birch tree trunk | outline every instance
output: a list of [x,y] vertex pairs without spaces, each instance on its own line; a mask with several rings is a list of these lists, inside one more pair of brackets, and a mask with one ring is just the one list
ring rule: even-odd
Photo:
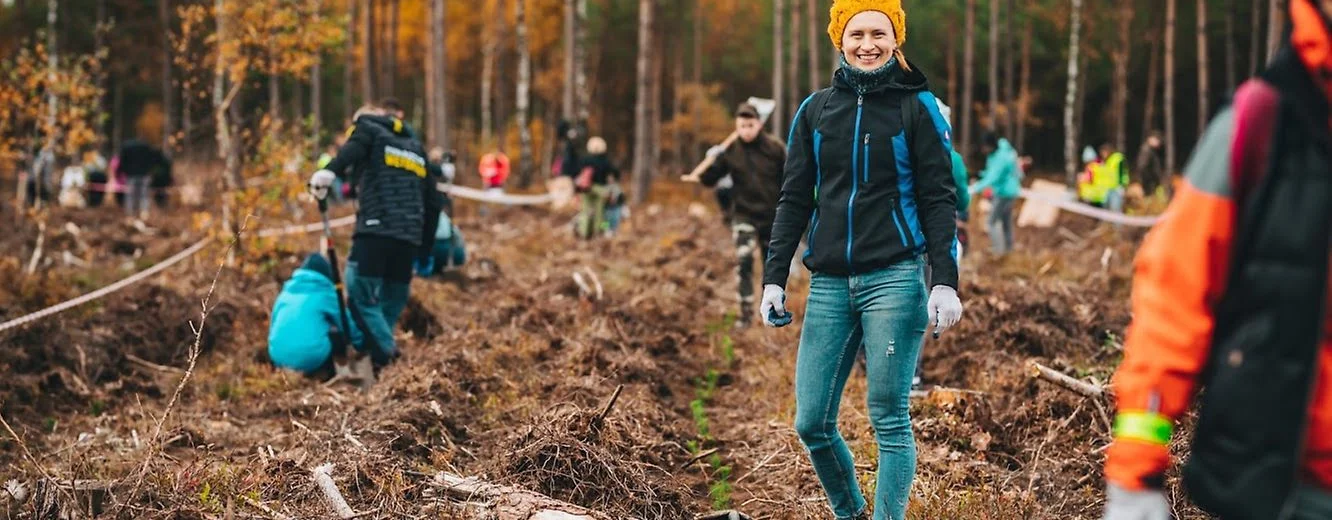
[[447,63],[446,40],[447,22],[446,18],[447,10],[445,0],[430,0],[429,49],[430,63],[428,69],[429,86],[427,95],[429,118],[428,130],[431,143],[436,146],[448,147]]
[[[704,0],[694,0],[693,43],[692,83],[695,88],[701,88],[702,82],[702,42],[704,27]],[[689,104],[690,118],[692,122],[692,131],[685,157],[687,161],[696,161],[700,151],[701,131],[699,112],[701,97],[693,97]]]
[[494,126],[493,115],[493,99],[496,57],[498,42],[497,34],[500,22],[495,20],[498,10],[494,8],[496,1],[502,2],[505,0],[487,0],[490,23],[487,40],[482,49],[481,106],[482,147],[493,147]]
[[786,0],[773,0],[774,31],[773,38],[773,46],[774,52],[772,78],[773,97],[777,103],[770,117],[774,134],[779,135],[783,134],[786,101],[784,75],[784,68],[786,64],[784,40],[785,32],[784,24],[786,11]]
[[797,104],[803,100],[797,80],[801,57],[800,48],[802,23],[801,19],[803,10],[800,0],[788,0],[788,7],[790,11],[789,33],[786,39],[788,45],[786,71],[786,88],[788,113],[793,114],[798,108]]
[[[57,78],[57,73],[59,50],[57,46],[57,26],[59,5],[57,0],[48,0],[47,26],[47,73],[46,84],[50,86],[55,85]],[[52,154],[59,155],[56,151],[56,131],[58,108],[58,98],[54,88],[47,88],[47,109],[44,150]],[[49,178],[54,172],[55,163],[46,166],[44,171],[34,168],[33,175],[41,175],[34,179],[37,195],[34,204],[38,210],[42,209]],[[19,189],[20,194],[26,193],[23,189]]]
[[651,128],[649,104],[651,96],[650,85],[652,58],[654,48],[652,31],[655,6],[655,0],[639,0],[639,19],[638,52],[636,71],[637,77],[635,111],[634,154],[633,174],[636,187],[633,198],[634,204],[641,204],[646,200],[651,186],[650,155],[651,146],[648,141]]
[[[94,51],[104,60],[109,54],[107,50],[106,37],[108,25],[107,0],[96,0],[96,26],[94,30]],[[98,70],[96,82],[102,94],[98,99],[95,108],[97,117],[103,117],[107,114],[106,99],[108,95],[108,74],[106,65],[102,65]],[[99,126],[96,140],[98,148],[105,152],[107,125],[104,121]]]
[[973,104],[975,84],[974,58],[975,52],[976,0],[966,0],[965,23],[965,35],[963,51],[963,88],[961,106],[961,135],[959,151],[964,158],[970,158],[972,151]]
[[587,0],[577,0],[575,52],[576,72],[575,78],[576,98],[576,112],[578,121],[587,122],[590,116],[590,107],[591,89],[588,79],[588,67],[587,48],[588,32],[587,28],[588,10]]
[[1267,61],[1269,62],[1274,58],[1279,46],[1283,28],[1283,24],[1286,17],[1282,11],[1282,6],[1285,4],[1279,0],[1269,0],[1268,17],[1268,24]]
[[[511,65],[507,62],[511,49],[503,35],[507,35],[510,0],[498,0],[498,6],[496,32],[494,38],[497,43],[497,50],[495,54],[494,79],[493,88],[498,92],[504,92],[503,87],[508,79]],[[505,154],[511,154],[507,149],[510,114],[510,103],[514,100],[511,96],[499,94],[494,99],[494,115],[495,135],[498,149],[505,150]],[[499,42],[506,43],[501,46]]]
[[[228,65],[225,54],[219,50],[214,71],[213,111],[218,155],[224,162],[224,179],[229,192],[243,188],[238,147],[232,132],[230,110],[243,83],[228,85],[226,74]],[[225,41],[228,36],[228,23],[225,6],[225,0],[215,0],[215,11],[217,20],[216,41]]]
[[825,72],[820,63],[821,49],[827,49],[820,44],[822,33],[818,30],[819,20],[818,0],[805,0],[806,12],[806,31],[808,52],[809,84],[808,88],[811,93],[820,89],[822,82],[826,80]]
[[1158,128],[1155,125],[1155,113],[1161,73],[1161,35],[1159,26],[1154,23],[1151,32],[1148,36],[1150,43],[1149,50],[1150,54],[1147,75],[1147,88],[1145,96],[1142,135],[1144,139]]
[[988,79],[989,95],[989,123],[988,127],[991,132],[997,131],[1000,126],[999,117],[999,47],[1000,15],[999,0],[990,0],[989,55]]
[[270,118],[274,120],[283,120],[282,111],[280,89],[280,80],[276,68],[269,73],[267,81],[268,95],[268,105],[267,112]]
[[353,105],[354,79],[354,68],[357,34],[357,6],[358,0],[347,0],[348,15],[344,53],[343,82],[343,118],[348,119],[352,116],[354,109]]
[[[59,5],[58,0],[48,0],[46,46],[47,56],[47,85],[55,85],[57,78],[59,51],[57,43],[57,28]],[[44,149],[55,151],[57,118],[59,101],[55,88],[46,88],[47,107]],[[46,179],[38,179],[38,185],[42,186]],[[40,208],[42,199],[38,198],[37,203]]]
[[664,64],[667,53],[666,38],[661,29],[662,19],[654,15],[651,29],[653,36],[653,50],[651,66],[651,76],[649,80],[650,93],[648,111],[649,129],[647,143],[649,147],[648,154],[648,171],[654,174],[660,166],[661,148],[661,113],[663,89],[663,78]]
[[1128,70],[1131,58],[1130,53],[1132,42],[1132,24],[1134,13],[1133,3],[1129,1],[1122,1],[1118,14],[1119,30],[1119,46],[1112,51],[1114,66],[1114,73],[1115,83],[1113,101],[1113,106],[1115,126],[1114,139],[1116,149],[1122,152],[1127,150],[1128,101],[1130,87]]
[[160,0],[158,4],[159,10],[159,19],[164,36],[162,71],[162,81],[163,109],[164,115],[161,147],[164,153],[171,155],[172,143],[175,132],[175,90],[172,75],[172,64],[173,54],[170,36],[171,30],[170,0]]
[[1165,163],[1167,175],[1173,176],[1175,169],[1176,150],[1175,143],[1176,138],[1174,102],[1175,94],[1175,48],[1177,0],[1166,0],[1165,61],[1162,73],[1165,80],[1164,105],[1165,141]]
[[[361,86],[362,104],[372,103],[375,98],[376,52],[375,10],[373,0],[363,0],[361,12],[361,28],[360,32],[363,52],[362,57],[362,67]],[[349,112],[348,117],[353,113]]]
[[564,42],[564,86],[561,117],[565,122],[573,122],[575,115],[575,80],[576,60],[575,56],[576,38],[576,0],[564,0],[564,24],[563,28]]
[[322,96],[323,92],[322,69],[322,53],[316,55],[315,60],[310,73],[310,96],[309,113],[312,123],[312,137],[317,144],[322,123]]
[[531,59],[527,31],[525,0],[515,0],[516,43],[519,56],[518,63],[516,97],[517,123],[520,139],[519,179],[521,188],[526,188],[531,185],[533,174],[533,162],[532,135],[528,124],[530,107]]
[[1080,41],[1082,0],[1072,0],[1072,8],[1070,12],[1071,26],[1069,41],[1068,73],[1067,92],[1065,98],[1064,122],[1065,130],[1065,170],[1067,183],[1070,189],[1076,187],[1078,129],[1076,125],[1075,113],[1080,71]]
[[1209,71],[1207,27],[1207,9],[1206,0],[1197,0],[1197,26],[1198,94],[1197,104],[1198,108],[1198,135],[1201,136],[1207,125],[1209,105]]

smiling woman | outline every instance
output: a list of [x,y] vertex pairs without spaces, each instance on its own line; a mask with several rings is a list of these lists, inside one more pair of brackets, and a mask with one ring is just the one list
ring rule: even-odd
[[[795,426],[837,519],[865,518],[871,508],[860,490],[852,455],[836,426],[842,391],[860,350],[865,352],[869,410],[878,443],[878,472],[872,509],[875,520],[903,519],[916,469],[916,450],[909,417],[908,397],[925,328],[932,319],[938,332],[958,323],[963,310],[956,293],[958,267],[952,250],[956,234],[956,195],[947,125],[921,71],[909,69],[900,49],[907,31],[900,0],[837,0],[830,10],[829,37],[844,58],[831,87],[811,95],[800,107],[791,126],[782,188],[766,263],[760,317],[773,327],[786,324],[785,289],[791,259],[807,228],[809,246],[803,260],[812,273],[798,353],[795,380],[796,406]],[[926,256],[932,272],[931,291],[926,291]]]

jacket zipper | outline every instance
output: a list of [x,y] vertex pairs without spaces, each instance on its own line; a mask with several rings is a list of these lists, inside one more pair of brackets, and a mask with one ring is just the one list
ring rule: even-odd
[[909,224],[905,215],[904,209],[901,203],[901,195],[895,198],[893,207],[895,214],[895,218],[901,221],[903,226],[908,226],[908,230],[902,234],[902,240],[905,246],[911,251],[915,251],[917,245],[913,234],[909,230]]
[[863,182],[868,185],[870,181],[870,168],[869,164],[870,152],[870,133],[867,132],[864,136],[863,145],[863,157],[864,157],[862,166],[863,168]]
[[853,152],[852,163],[850,171],[853,182],[853,188],[848,203],[846,259],[848,272],[854,273],[852,258],[854,229],[854,205],[858,189],[859,179],[856,173],[857,159],[858,151],[854,143],[855,136],[859,136],[860,132],[863,109],[863,95],[859,95],[857,99],[857,107],[852,150]]
[[905,225],[905,217],[900,217],[897,209],[900,205],[900,196],[895,195],[890,198],[890,211],[903,246],[909,248],[907,236],[908,236]]

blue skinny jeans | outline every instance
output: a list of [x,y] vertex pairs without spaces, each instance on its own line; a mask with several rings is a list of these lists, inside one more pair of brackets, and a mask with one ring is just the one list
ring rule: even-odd
[[837,519],[850,519],[865,511],[867,504],[857,481],[852,455],[836,424],[844,387],[862,343],[865,347],[869,413],[878,444],[879,462],[873,519],[878,520],[903,520],[916,467],[916,449],[909,416],[909,392],[927,322],[924,262],[919,256],[870,273],[848,276],[813,273],[797,358],[795,426]]

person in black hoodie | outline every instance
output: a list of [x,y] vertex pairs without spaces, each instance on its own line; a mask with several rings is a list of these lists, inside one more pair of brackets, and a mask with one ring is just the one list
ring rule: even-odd
[[[930,319],[941,332],[961,319],[962,307],[956,292],[959,268],[954,257],[956,193],[947,127],[923,74],[908,64],[900,49],[907,32],[901,0],[835,0],[830,10],[829,36],[843,57],[832,86],[806,98],[791,123],[784,177],[765,268],[760,318],[773,327],[792,322],[785,308],[785,290],[791,259],[806,229],[809,235],[804,262],[812,273],[795,374],[796,411],[794,424],[837,519],[860,518],[868,511],[850,451],[837,429],[837,412],[844,387],[860,348],[866,352],[867,404],[878,444],[878,471],[873,513],[875,519],[904,518],[917,455],[909,417],[909,393],[921,342]],[[927,293],[924,278],[925,257],[932,267],[933,289]]]
[[398,356],[392,331],[407,302],[414,261],[423,242],[427,213],[431,208],[437,215],[439,201],[426,197],[437,178],[429,174],[423,146],[410,133],[402,121],[374,107],[363,107],[356,115],[347,140],[330,163],[313,174],[310,183],[312,193],[321,200],[326,197],[334,179],[353,167],[357,178],[360,205],[345,277],[351,314],[358,329],[365,332],[363,337],[352,336],[360,350],[369,352],[374,363],[382,368]]
[[769,251],[768,246],[782,182],[782,171],[786,158],[786,148],[778,139],[762,131],[763,123],[756,108],[748,103],[742,103],[735,112],[736,131],[739,137],[730,147],[714,146],[706,152],[716,160],[696,180],[711,188],[728,176],[732,179],[729,220],[736,249],[738,288],[740,311],[737,317],[736,328],[745,328],[754,309],[753,255],[757,251],[762,259],[766,259]]
[[119,154],[119,169],[127,178],[129,186],[125,201],[126,215],[144,218],[148,215],[151,197],[150,188],[157,184],[167,187],[171,176],[171,162],[162,151],[140,140],[132,139],[122,144]]

